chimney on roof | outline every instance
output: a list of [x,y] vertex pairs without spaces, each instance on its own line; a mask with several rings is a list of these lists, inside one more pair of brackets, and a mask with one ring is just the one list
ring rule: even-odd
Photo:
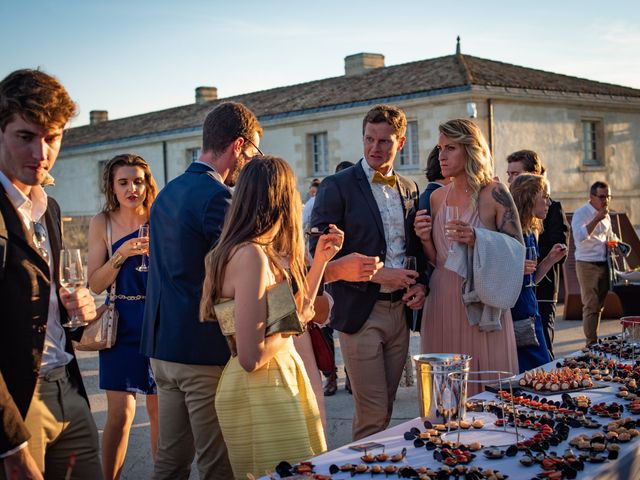
[[456,53],[457,55],[461,54],[460,37],[461,36],[457,36]]
[[219,99],[218,98],[217,88],[212,86],[200,86],[195,89],[195,101],[197,104],[201,104]]
[[108,120],[108,111],[104,110],[93,110],[91,111],[90,112],[90,125],[96,125],[100,123],[107,122]]
[[345,57],[345,75],[347,76],[358,75],[374,69],[385,67],[384,60],[384,55],[375,53],[360,53],[351,55]]

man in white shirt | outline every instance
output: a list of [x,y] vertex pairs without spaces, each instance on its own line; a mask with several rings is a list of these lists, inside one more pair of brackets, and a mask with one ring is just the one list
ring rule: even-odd
[[320,180],[316,178],[312,180],[309,189],[309,197],[303,208],[303,228],[306,232],[308,230],[311,217],[311,213],[313,209],[315,198],[318,188],[320,184]]
[[98,436],[71,343],[72,335],[81,335],[81,330],[72,332],[62,327],[69,313],[75,313],[79,319],[87,321],[96,317],[95,305],[87,288],[76,288],[72,294],[60,288],[57,279],[62,238],[59,205],[48,197],[41,185],[46,181],[58,155],[64,126],[77,109],[65,89],[55,78],[37,70],[17,70],[0,82],[0,254],[0,322],[0,479],[84,478],[101,479],[102,475],[98,453]]
[[600,320],[609,286],[609,272],[607,262],[608,247],[607,242],[615,237],[613,233],[609,213],[609,205],[611,198],[609,185],[602,181],[597,181],[590,187],[590,201],[578,209],[574,214],[572,220],[572,229],[575,246],[576,272],[580,286],[583,309],[582,321],[587,346],[596,342]]

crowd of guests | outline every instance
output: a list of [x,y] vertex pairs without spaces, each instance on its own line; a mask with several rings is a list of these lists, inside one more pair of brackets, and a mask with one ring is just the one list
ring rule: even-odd
[[[536,153],[525,149],[508,156],[508,187],[494,176],[489,148],[479,128],[470,120],[456,119],[440,124],[438,142],[427,159],[428,188],[421,195],[415,182],[398,174],[393,165],[405,142],[406,118],[400,108],[375,105],[362,119],[363,158],[310,187],[314,190],[305,215],[292,169],[285,160],[260,152],[261,125],[246,105],[221,102],[205,117],[201,157],[158,193],[148,162],[134,154],[119,154],[105,165],[102,180],[104,207],[89,226],[88,285],[95,294],[116,288],[112,300],[120,316],[116,344],[99,352],[100,388],[106,390],[108,407],[100,457],[97,432],[72,346],[83,332],[61,327],[69,313],[91,322],[97,311],[88,288],[60,289],[57,271],[63,241],[59,207],[42,189],[58,156],[63,129],[77,109],[58,80],[40,71],[20,69],[0,82],[0,246],[6,253],[0,269],[3,335],[0,341],[0,478],[120,478],[138,394],[146,395],[155,479],[187,479],[195,456],[200,479],[258,477],[282,460],[297,462],[327,451],[324,396],[336,393],[336,372],[330,370],[324,392],[311,341],[303,326],[309,322],[322,323],[331,346],[337,332],[355,406],[351,437],[356,441],[388,427],[396,393],[406,363],[411,329],[421,333],[421,352],[469,354],[473,370],[520,372],[551,361],[559,265],[567,254],[569,226],[559,203],[551,200],[549,183]],[[595,340],[601,307],[600,243],[611,238],[607,185],[601,182],[592,187],[590,201],[574,215],[579,277],[585,303],[585,332],[588,344]],[[143,255],[149,257],[149,270],[139,268]],[[139,235],[140,225],[149,225],[150,235]]]

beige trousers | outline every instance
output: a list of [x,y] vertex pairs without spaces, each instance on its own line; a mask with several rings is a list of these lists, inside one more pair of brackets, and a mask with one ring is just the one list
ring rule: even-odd
[[224,366],[184,364],[152,359],[151,364],[158,389],[159,415],[159,445],[152,478],[156,480],[169,480],[188,479],[193,458],[197,454],[198,473],[201,480],[225,480],[234,477],[227,455],[227,450],[223,439],[214,405],[216,389],[223,370]]
[[581,293],[581,298],[583,307],[582,322],[587,345],[597,341],[599,324],[605,301],[609,288],[609,276],[608,267],[605,263],[603,265],[580,261],[576,261],[576,271]]
[[[65,479],[71,456],[76,454],[76,463],[70,478],[79,480],[103,478],[99,455],[98,432],[88,404],[70,378],[65,367],[59,367],[52,370],[38,380],[25,420],[25,424],[31,435],[28,441],[28,448],[38,467],[44,474],[45,479]],[[0,479],[5,479],[4,466],[0,460]]]
[[378,301],[362,328],[354,334],[339,333],[340,344],[345,366],[351,382],[355,407],[355,412],[352,427],[352,440],[357,440],[384,430],[390,422],[396,393],[403,372],[409,345],[409,334],[405,319],[403,302]]

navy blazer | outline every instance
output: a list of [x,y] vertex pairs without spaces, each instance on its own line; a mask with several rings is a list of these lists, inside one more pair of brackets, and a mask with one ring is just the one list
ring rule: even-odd
[[204,258],[218,240],[231,198],[231,189],[210,176],[211,168],[201,163],[192,163],[183,174],[173,180],[162,189],[152,206],[150,218],[150,261],[141,344],[141,353],[152,358],[179,363],[207,365],[225,365],[230,357],[230,351],[217,322],[200,323],[199,318],[199,307],[204,277]]
[[[382,219],[369,182],[361,164],[362,160],[354,166],[339,172],[324,179],[318,190],[311,218],[311,225],[322,229],[332,223],[345,232],[344,244],[336,259],[355,252],[370,256],[378,256],[384,262],[387,250]],[[337,281],[328,285],[327,289],[335,300],[332,312],[331,326],[339,331],[347,333],[355,333],[362,327],[374,307],[380,288],[379,284],[372,282],[355,282]],[[418,205],[419,193],[416,183],[397,174],[397,188],[400,193],[404,216],[406,247],[406,254],[416,256],[419,272],[426,272],[426,260],[421,243],[414,230],[414,220]],[[407,324],[411,324],[411,309],[406,309]],[[426,279],[423,273],[418,280],[426,286]],[[312,239],[311,246],[313,252],[318,239]]]

